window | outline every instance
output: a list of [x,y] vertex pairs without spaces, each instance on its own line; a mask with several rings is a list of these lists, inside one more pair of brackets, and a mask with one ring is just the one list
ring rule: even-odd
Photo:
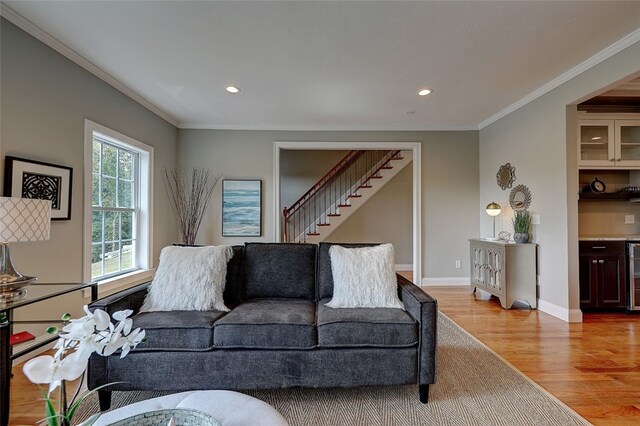
[[85,136],[85,177],[85,261],[84,280],[101,281],[137,271],[149,269],[151,265],[150,259],[151,237],[150,227],[151,219],[151,177],[153,148],[92,122],[87,120]]

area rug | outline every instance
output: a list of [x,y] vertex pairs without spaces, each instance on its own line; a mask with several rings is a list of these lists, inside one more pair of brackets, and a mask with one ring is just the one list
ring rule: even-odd
[[[589,423],[521,373],[443,314],[439,314],[438,327],[437,383],[430,387],[429,404],[419,403],[417,386],[367,387],[343,389],[289,389],[245,392],[250,395],[265,401],[277,409],[292,426],[357,425],[377,426],[390,425],[406,426],[419,425],[589,425]],[[166,394],[158,392],[114,392],[112,408],[116,408],[141,400]],[[77,423],[98,411],[97,397],[92,396],[83,403],[74,419]]]

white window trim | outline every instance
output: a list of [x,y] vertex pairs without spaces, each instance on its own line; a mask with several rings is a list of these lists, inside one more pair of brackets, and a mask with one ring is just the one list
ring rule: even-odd
[[150,279],[153,274],[153,186],[154,148],[113,130],[85,118],[84,171],[84,220],[83,243],[83,282],[91,282],[92,212],[92,185],[93,139],[94,131],[113,144],[137,152],[140,160],[139,183],[137,190],[139,195],[140,211],[137,224],[140,231],[137,241],[136,263],[140,265],[140,269],[117,276],[112,276],[98,281],[102,291],[108,291],[136,283],[142,282],[141,279]]

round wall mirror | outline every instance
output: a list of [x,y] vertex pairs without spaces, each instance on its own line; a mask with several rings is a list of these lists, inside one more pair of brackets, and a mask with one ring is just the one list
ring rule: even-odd
[[518,185],[512,189],[509,197],[509,201],[510,205],[514,211],[528,209],[531,203],[531,199],[532,199],[530,191],[528,187],[524,185]]
[[503,190],[507,188],[511,188],[513,183],[516,179],[515,173],[515,169],[510,163],[506,163],[500,167],[497,173],[497,183]]

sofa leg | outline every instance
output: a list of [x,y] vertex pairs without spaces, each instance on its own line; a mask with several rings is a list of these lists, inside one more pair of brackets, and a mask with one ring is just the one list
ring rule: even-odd
[[100,411],[106,411],[110,408],[111,404],[112,391],[102,390],[97,390],[99,402]]
[[428,401],[429,385],[427,384],[425,385],[419,385],[419,395],[421,403],[425,404],[429,402]]

